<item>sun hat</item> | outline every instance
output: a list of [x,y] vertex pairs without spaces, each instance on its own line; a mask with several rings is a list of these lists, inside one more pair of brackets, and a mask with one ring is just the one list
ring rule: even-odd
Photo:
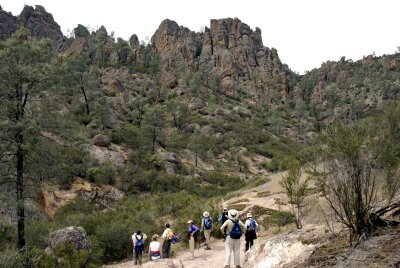
[[188,223],[193,223],[193,220],[189,219],[187,223],[190,224]]
[[203,213],[203,217],[209,217],[210,216],[209,212],[206,211]]
[[237,220],[239,216],[239,215],[238,211],[234,209],[230,209],[228,212],[228,218],[230,218],[232,220]]
[[247,214],[247,218],[252,218],[252,214],[250,212],[248,213]]
[[228,211],[228,208],[226,207],[223,208],[224,211]]

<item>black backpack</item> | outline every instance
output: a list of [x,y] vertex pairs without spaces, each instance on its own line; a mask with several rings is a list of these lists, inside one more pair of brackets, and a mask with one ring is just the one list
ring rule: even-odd
[[143,235],[141,239],[140,240],[136,234],[135,236],[136,240],[135,245],[135,252],[142,252],[144,249]]
[[233,224],[234,222],[232,229],[229,234],[232,239],[240,239],[240,238],[242,235],[242,231],[240,227],[239,222],[238,220],[234,221],[232,220]]

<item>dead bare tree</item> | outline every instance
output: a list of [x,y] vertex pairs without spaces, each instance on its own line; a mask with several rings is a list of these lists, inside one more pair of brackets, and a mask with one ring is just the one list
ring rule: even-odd
[[336,125],[331,127],[321,135],[321,141],[318,154],[322,157],[318,160],[323,162],[323,171],[314,169],[313,176],[321,188],[322,192],[335,214],[337,219],[349,229],[350,233],[350,244],[355,240],[356,236],[360,236],[366,231],[370,232],[375,226],[383,223],[380,218],[384,213],[398,207],[400,203],[392,202],[387,206],[382,207],[387,201],[381,191],[380,182],[384,173],[379,162],[379,154],[376,145],[377,139],[371,136],[369,131],[364,127],[357,125],[348,126],[340,125]]

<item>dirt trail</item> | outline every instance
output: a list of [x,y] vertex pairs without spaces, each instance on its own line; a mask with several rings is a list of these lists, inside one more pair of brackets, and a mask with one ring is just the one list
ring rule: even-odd
[[[225,246],[222,240],[214,240],[212,237],[210,245],[213,248],[210,250],[205,250],[204,247],[195,250],[195,259],[191,260],[190,257],[191,255],[188,249],[177,252],[175,257],[171,259],[167,260],[163,260],[152,262],[148,262],[144,263],[141,267],[146,268],[151,268],[155,267],[160,268],[198,268],[219,267],[223,267],[225,264]],[[121,263],[105,266],[102,267],[113,268],[117,268],[140,267],[133,265],[133,261],[129,261]],[[241,262],[243,268],[244,258],[244,237],[241,242]],[[231,267],[234,267],[232,257],[231,262]]]
[[[204,250],[204,247],[195,250],[195,260],[190,259],[190,253],[188,249],[184,249],[174,250],[174,245],[172,249],[175,252],[175,256],[171,259],[144,263],[141,267],[146,268],[205,268],[224,267],[225,263],[225,246],[223,240],[211,238],[211,244],[212,250]],[[243,213],[249,209],[254,205],[258,205],[264,207],[274,209],[278,209],[275,199],[282,197],[282,188],[280,187],[278,182],[284,173],[276,173],[269,176],[270,180],[266,183],[255,188],[247,190],[241,193],[240,196],[234,197],[224,202],[224,205],[234,204],[243,199],[246,197],[248,206],[244,209]],[[132,261],[126,261],[117,264],[102,266],[108,268],[118,268],[139,267],[134,265]],[[244,237],[241,238],[241,267],[247,267],[245,259],[244,248],[245,244]],[[263,196],[257,196],[257,193],[268,192],[272,195],[267,197]],[[255,241],[255,246],[259,243],[263,236],[263,232],[260,232],[261,237]],[[231,263],[231,267],[234,267],[232,256]]]

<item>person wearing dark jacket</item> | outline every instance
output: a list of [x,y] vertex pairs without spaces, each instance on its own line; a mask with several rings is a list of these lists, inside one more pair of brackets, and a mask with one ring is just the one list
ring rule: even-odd
[[[219,215],[218,222],[220,222],[221,227],[222,226],[228,218],[228,208],[225,207],[223,210],[223,213]],[[226,228],[224,228],[222,232],[224,237],[223,240],[225,242],[227,234],[226,232]]]
[[258,225],[255,219],[254,220],[251,213],[247,213],[247,219],[245,223],[245,229],[246,227],[245,235],[245,239],[246,243],[245,245],[245,249],[246,253],[253,245],[254,241],[254,239],[257,239],[256,230],[258,227]]

